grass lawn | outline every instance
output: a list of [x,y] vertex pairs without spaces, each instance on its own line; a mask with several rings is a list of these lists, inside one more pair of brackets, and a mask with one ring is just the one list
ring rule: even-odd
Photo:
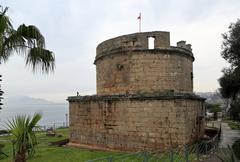
[[[63,139],[68,138],[68,129],[58,129],[56,134],[60,134],[64,136],[62,137],[47,137],[45,133],[46,132],[37,133],[38,141],[39,143],[36,148],[36,152],[34,156],[30,159],[27,160],[30,162],[79,162],[97,158],[112,155],[118,155],[123,153],[96,151],[84,149],[74,148],[65,147],[49,146],[49,142],[58,141]],[[2,162],[12,162],[12,145],[10,141],[11,136],[5,137],[0,137],[0,142],[1,144],[5,144],[3,151],[10,157],[0,160]]]
[[[143,161],[144,157],[143,153],[130,153],[110,152],[92,150],[75,148],[65,147],[49,146],[49,142],[59,141],[63,139],[68,138],[69,130],[67,129],[56,129],[57,135],[62,135],[62,137],[47,137],[45,132],[41,132],[37,133],[37,136],[39,144],[37,145],[35,154],[33,158],[26,160],[29,162],[81,162],[98,158],[108,157],[113,156],[115,160],[113,161],[122,161],[126,162],[139,161]],[[5,145],[3,151],[10,157],[0,160],[2,162],[12,162],[12,151],[11,136],[0,137],[0,143]],[[169,153],[163,154],[147,154],[149,162],[161,161],[170,162]],[[175,152],[173,157],[173,161],[176,162],[182,161],[185,157],[184,152],[180,153],[181,152]],[[189,162],[196,158],[196,154],[191,152],[189,154]],[[107,158],[99,161],[103,162],[107,162]]]

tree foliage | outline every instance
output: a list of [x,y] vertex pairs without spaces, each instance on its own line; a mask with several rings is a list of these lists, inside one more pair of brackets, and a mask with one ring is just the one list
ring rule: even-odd
[[209,112],[214,114],[213,118],[214,116],[214,119],[217,119],[217,114],[218,112],[222,112],[222,108],[221,108],[220,104],[213,104],[207,103],[206,106],[206,108]]
[[235,100],[231,103],[230,115],[230,118],[236,121],[240,121],[240,99],[237,99]]
[[219,83],[221,88],[219,89],[221,94],[223,98],[232,98],[234,101],[240,89],[240,74],[237,69],[233,70],[234,69],[224,69],[223,72],[223,76],[219,79]]
[[30,25],[28,26],[24,24],[20,25],[17,29],[14,29],[9,17],[7,15],[8,7],[4,8],[0,5],[0,62],[6,62],[9,58],[12,55],[16,53],[17,54],[24,56],[26,61],[26,65],[31,66],[33,70],[34,71],[39,70],[43,72],[47,72],[47,73],[54,70],[55,64],[55,58],[53,52],[50,51],[45,48],[45,40],[43,36],[39,30],[36,26]]
[[239,20],[238,18],[236,23],[232,23],[230,24],[228,33],[226,33],[222,34],[223,37],[222,50],[221,54],[223,58],[229,62],[234,69],[236,68],[240,68],[240,18]]
[[206,106],[207,110],[212,113],[215,113],[223,111],[222,110],[220,106],[220,104],[213,104],[207,103]]
[[229,111],[230,113],[230,117],[234,120],[240,120],[240,102],[239,98],[240,86],[240,19],[236,19],[238,20],[234,23],[231,23],[229,27],[229,31],[226,33],[222,34],[223,37],[222,50],[221,54],[224,59],[230,63],[230,67],[223,70],[223,75],[219,80],[220,87],[220,92],[224,99],[225,98],[230,99],[230,107]]
[[220,91],[223,97],[226,98],[231,98],[235,100],[240,91],[240,19],[238,19],[236,23],[231,23],[229,27],[229,31],[226,33],[222,34],[223,37],[222,50],[221,54],[224,59],[230,63],[230,68],[225,68],[223,71],[223,76],[219,79],[220,87],[221,85]]

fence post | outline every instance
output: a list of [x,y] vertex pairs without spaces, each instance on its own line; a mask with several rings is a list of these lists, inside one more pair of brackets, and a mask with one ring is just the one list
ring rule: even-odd
[[114,157],[110,156],[109,155],[108,162],[113,162],[113,158]]
[[198,154],[200,154],[199,147],[199,143],[196,144],[197,157],[198,162],[199,160],[200,155]]
[[143,155],[143,162],[148,162],[148,154],[146,150],[144,150]]
[[185,158],[186,162],[189,162],[189,150],[188,145],[185,145]]
[[170,162],[174,162],[174,153],[172,147],[170,147],[170,154],[169,152],[170,156]]
[[207,142],[204,142],[204,153],[206,156],[207,152]]
[[220,141],[222,129],[222,124],[220,122],[220,126],[218,134],[218,138]]

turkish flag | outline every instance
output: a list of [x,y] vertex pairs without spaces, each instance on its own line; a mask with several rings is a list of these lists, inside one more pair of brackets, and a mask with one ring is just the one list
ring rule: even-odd
[[141,13],[139,13],[139,15],[137,19],[141,20]]

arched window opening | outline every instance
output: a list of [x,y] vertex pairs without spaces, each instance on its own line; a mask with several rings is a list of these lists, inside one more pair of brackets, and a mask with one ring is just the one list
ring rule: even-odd
[[148,37],[148,49],[154,49],[154,45],[155,47],[154,43],[155,39],[154,37]]

